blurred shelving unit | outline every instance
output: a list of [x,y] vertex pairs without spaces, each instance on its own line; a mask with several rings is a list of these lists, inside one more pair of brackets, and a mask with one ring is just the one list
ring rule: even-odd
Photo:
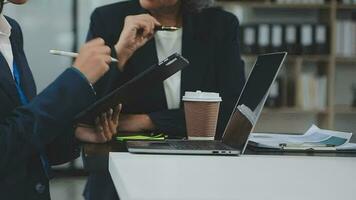
[[356,58],[344,57],[336,57],[336,63],[347,64],[352,64],[356,66]]
[[356,115],[356,108],[351,108],[347,106],[341,105],[336,105],[334,111],[335,109],[335,114],[347,114]]
[[[346,104],[338,105],[335,100],[336,91],[336,75],[340,67],[347,66],[354,67],[356,72],[356,55],[352,57],[341,57],[336,54],[337,40],[336,36],[337,32],[337,24],[338,16],[344,13],[354,13],[351,15],[355,16],[356,10],[356,5],[344,5],[338,0],[325,0],[324,3],[309,3],[305,4],[297,3],[278,3],[273,0],[262,0],[258,1],[244,0],[218,0],[217,4],[230,12],[232,6],[237,6],[242,9],[249,9],[256,13],[264,12],[273,15],[275,11],[283,11],[284,15],[288,15],[289,12],[311,12],[316,13],[317,22],[326,24],[329,28],[329,35],[328,39],[329,51],[326,55],[305,54],[299,55],[289,55],[285,63],[285,69],[287,72],[282,77],[288,76],[298,82],[301,75],[301,70],[308,67],[311,62],[316,68],[324,73],[327,79],[327,86],[326,105],[325,109],[319,109],[315,108],[305,109],[298,105],[298,100],[302,95],[297,82],[294,86],[294,105],[286,105],[286,99],[290,97],[282,97],[282,105],[275,108],[267,108],[263,110],[262,117],[266,115],[270,117],[270,115],[281,115],[280,119],[284,120],[284,116],[299,116],[312,115],[316,119],[315,123],[322,128],[335,129],[336,116],[341,115],[348,115],[356,118],[356,108]],[[248,54],[242,56],[245,62],[253,63],[256,58],[257,54]],[[291,123],[291,118],[286,117],[286,124]],[[266,23],[267,19],[263,19],[261,23]],[[259,22],[255,20],[254,23],[258,24]],[[287,87],[281,90],[288,90]],[[238,10],[234,14],[238,15]],[[276,17],[273,18],[275,23]],[[241,21],[242,25],[245,22]],[[298,118],[303,120],[303,117]],[[295,133],[295,130],[290,131]],[[290,96],[292,94],[286,93]]]

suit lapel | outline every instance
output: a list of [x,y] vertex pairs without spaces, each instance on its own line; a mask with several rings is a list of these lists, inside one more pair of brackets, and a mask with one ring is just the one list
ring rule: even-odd
[[[146,70],[149,67],[153,65],[158,63],[158,59],[155,42],[154,38],[151,39],[151,40],[147,42],[144,46],[137,50],[133,56],[130,61],[132,64],[133,69],[131,69],[133,74],[139,74]],[[154,99],[159,102],[160,102],[164,103],[160,105],[160,109],[165,108],[167,108],[167,104],[165,96],[163,82],[154,88],[150,90],[149,97]]]
[[13,101],[16,105],[19,105],[20,103],[19,96],[17,92],[16,86],[11,72],[8,64],[1,52],[0,55],[0,86],[4,91]]
[[190,64],[189,66],[182,70],[181,83],[181,96],[183,96],[185,91],[199,90],[203,89],[201,87],[206,67],[208,66],[205,50],[210,49],[206,46],[208,42],[202,37],[207,33],[201,33],[200,30],[201,29],[199,21],[199,16],[195,16],[194,14],[189,14],[191,15],[186,15],[183,19],[183,27],[182,50],[182,55],[189,60]]
[[[150,40],[143,46],[137,50],[129,61],[133,69],[129,69],[131,75],[131,73],[136,75],[141,73],[151,66],[158,63],[158,59],[155,41],[155,39],[153,38]],[[159,110],[157,109],[167,108],[166,98],[165,95],[163,83],[161,83],[156,87],[152,89],[150,89],[149,97],[147,96],[146,98],[152,98],[152,100],[158,102],[163,102],[155,109]],[[142,14],[149,13],[149,12],[141,7],[139,1],[135,1],[136,5],[135,12],[132,14]]]
[[20,75],[21,88],[28,99],[29,100],[31,100],[36,94],[36,89],[33,77],[25,57],[23,50],[19,45],[19,41],[17,39],[16,35],[11,35],[10,39],[11,43],[14,61],[17,64]]

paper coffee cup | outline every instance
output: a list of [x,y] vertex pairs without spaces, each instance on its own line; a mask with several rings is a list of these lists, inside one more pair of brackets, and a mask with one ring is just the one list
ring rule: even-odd
[[216,132],[216,128],[219,111],[220,103],[222,100],[218,93],[214,93],[197,91],[195,92],[185,92],[185,95],[183,97],[185,114],[188,139],[213,140]]

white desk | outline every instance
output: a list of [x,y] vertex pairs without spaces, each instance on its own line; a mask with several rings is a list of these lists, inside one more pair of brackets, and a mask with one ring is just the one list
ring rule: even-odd
[[158,155],[143,155],[124,153],[109,153],[109,170],[121,200],[167,200],[171,199],[194,200],[278,200],[356,200],[356,158],[330,157],[307,157],[246,155],[238,157]]

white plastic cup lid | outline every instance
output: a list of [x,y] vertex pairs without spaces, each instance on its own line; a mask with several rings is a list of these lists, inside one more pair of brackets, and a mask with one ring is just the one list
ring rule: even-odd
[[212,102],[221,102],[222,100],[222,99],[219,94],[220,93],[205,92],[199,91],[199,90],[195,92],[188,91],[184,93],[186,94],[183,97],[183,101],[195,101]]

